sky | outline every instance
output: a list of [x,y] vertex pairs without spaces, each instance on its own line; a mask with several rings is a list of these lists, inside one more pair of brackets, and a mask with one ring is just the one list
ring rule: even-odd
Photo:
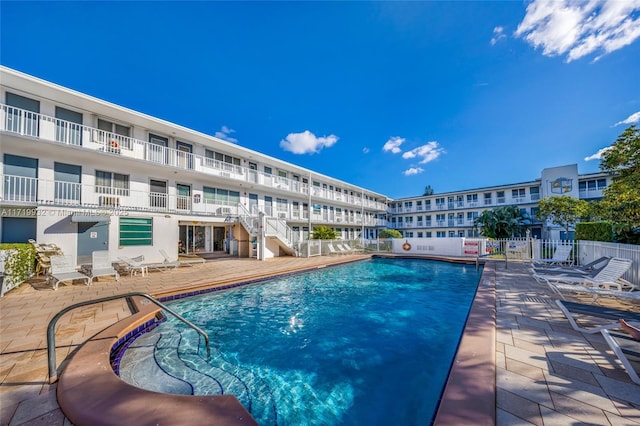
[[0,64],[69,88],[230,142],[394,198],[421,196],[428,185],[437,193],[535,180],[544,168],[578,163],[579,173],[599,172],[599,155],[630,125],[640,121],[640,0],[471,1],[355,2],[263,1],[259,2],[49,1],[0,1]]

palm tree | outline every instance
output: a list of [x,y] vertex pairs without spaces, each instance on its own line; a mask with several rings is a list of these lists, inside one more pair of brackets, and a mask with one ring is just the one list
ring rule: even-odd
[[519,236],[523,236],[526,229],[529,224],[529,219],[524,212],[520,210],[517,206],[505,206],[496,209],[483,211],[481,215],[474,220],[474,226],[481,228],[481,235],[485,237],[498,239]]

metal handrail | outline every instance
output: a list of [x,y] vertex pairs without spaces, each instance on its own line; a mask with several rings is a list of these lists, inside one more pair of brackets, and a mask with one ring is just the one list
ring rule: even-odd
[[143,297],[168,312],[203,336],[205,340],[207,355],[208,359],[210,355],[209,339],[207,333],[197,326],[184,318],[174,311],[148,294],[139,292],[129,293],[101,298],[82,302],[66,307],[55,315],[49,323],[47,331],[48,358],[49,378],[49,383],[57,382],[56,356],[55,351],[55,326],[60,317],[71,310],[76,308],[123,298],[129,298],[135,296]]

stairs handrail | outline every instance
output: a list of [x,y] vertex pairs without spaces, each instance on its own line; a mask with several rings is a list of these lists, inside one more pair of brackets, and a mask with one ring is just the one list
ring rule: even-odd
[[123,294],[100,298],[77,303],[69,306],[63,309],[54,316],[49,323],[47,330],[48,359],[49,377],[49,382],[53,383],[57,381],[56,359],[55,348],[55,325],[62,315],[76,308],[123,298],[129,298],[135,296],[143,297],[168,312],[203,336],[205,341],[207,356],[208,359],[210,355],[209,338],[206,332],[199,327],[187,320],[171,309],[148,294],[140,292],[132,292]]

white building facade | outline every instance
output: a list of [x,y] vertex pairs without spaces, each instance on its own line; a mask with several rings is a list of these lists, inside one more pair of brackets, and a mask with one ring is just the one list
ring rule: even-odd
[[[577,164],[543,169],[540,178],[527,182],[480,188],[392,200],[389,205],[389,227],[398,230],[407,238],[471,238],[479,236],[479,229],[474,227],[474,221],[483,211],[506,206],[516,206],[528,216],[531,222],[531,237],[559,240],[565,239],[566,230],[549,222],[543,223],[537,219],[538,203],[541,199],[553,196],[565,195],[593,202],[603,197],[603,191],[610,183],[611,177],[604,173],[598,173],[579,175]],[[569,239],[573,238],[573,230],[570,231]]]
[[385,227],[388,201],[385,196],[201,133],[109,103],[4,67],[0,67],[0,170],[2,174],[0,194],[0,242],[55,242],[68,254],[75,254],[78,264],[90,261],[92,250],[109,250],[111,257],[144,255],[146,261],[162,260],[159,248],[177,257],[179,251],[190,253],[224,252],[242,257],[264,258],[294,254],[295,241],[307,239],[314,226],[325,225],[337,230],[341,239],[375,238],[379,229]]

